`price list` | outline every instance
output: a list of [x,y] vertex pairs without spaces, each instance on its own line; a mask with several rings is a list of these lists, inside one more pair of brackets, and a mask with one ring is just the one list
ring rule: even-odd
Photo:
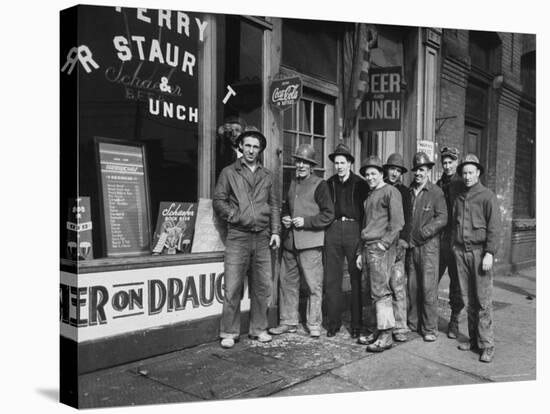
[[147,206],[146,181],[142,148],[138,147],[100,142],[99,147],[103,201],[106,235],[107,256],[118,256],[146,254],[150,252],[149,216]]

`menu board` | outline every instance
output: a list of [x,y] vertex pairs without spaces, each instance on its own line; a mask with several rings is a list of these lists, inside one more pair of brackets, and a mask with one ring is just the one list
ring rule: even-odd
[[107,256],[112,257],[149,254],[151,247],[148,189],[145,167],[145,160],[144,147],[141,145],[118,143],[96,139],[98,143],[98,149],[100,169],[100,186],[102,198],[102,211],[105,235],[105,252]]

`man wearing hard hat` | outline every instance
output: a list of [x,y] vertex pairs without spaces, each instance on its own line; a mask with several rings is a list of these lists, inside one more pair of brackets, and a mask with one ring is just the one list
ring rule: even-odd
[[313,146],[309,144],[302,144],[297,149],[294,155],[296,170],[295,178],[291,182],[282,211],[282,223],[287,232],[283,244],[282,262],[280,272],[279,298],[280,322],[279,326],[269,329],[270,334],[278,335],[290,332],[296,332],[299,321],[299,303],[300,275],[302,275],[307,285],[309,292],[307,310],[307,326],[311,337],[319,339],[321,331],[322,313],[323,257],[323,248],[325,240],[325,229],[332,221],[334,217],[334,208],[327,183],[313,173],[313,167],[317,165],[316,156]]
[[441,233],[439,268],[439,281],[447,270],[449,277],[449,302],[451,309],[451,313],[447,331],[447,336],[452,339],[457,338],[459,331],[459,319],[460,313],[464,307],[456,267],[456,262],[452,248],[451,238],[452,224],[452,210],[455,198],[463,191],[464,185],[462,179],[457,172],[459,152],[457,148],[445,146],[441,149],[440,157],[443,170],[443,174],[436,183],[444,192],[449,220],[447,224]]
[[455,255],[462,296],[467,309],[468,321],[469,342],[461,343],[458,348],[464,351],[470,350],[481,353],[480,362],[491,363],[495,354],[492,300],[494,257],[496,253],[500,236],[501,218],[497,199],[494,193],[479,182],[480,177],[484,170],[477,157],[469,153],[458,167],[458,173],[464,178],[465,190],[457,198],[454,204],[453,215],[453,250]]
[[407,262],[409,300],[408,313],[408,324],[410,329],[421,334],[425,342],[432,342],[437,339],[438,321],[438,287],[440,232],[448,222],[447,209],[443,191],[429,180],[429,174],[434,164],[425,152],[417,152],[413,158],[413,167],[414,179],[409,189],[412,208],[411,215],[411,230],[408,241],[409,247]]

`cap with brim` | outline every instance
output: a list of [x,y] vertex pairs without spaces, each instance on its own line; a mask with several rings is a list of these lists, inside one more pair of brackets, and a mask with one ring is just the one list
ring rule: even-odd
[[398,153],[393,153],[388,157],[387,162],[382,166],[385,168],[395,167],[400,169],[402,174],[406,173],[408,171],[406,167],[404,165],[404,161],[402,156]]
[[441,150],[441,154],[440,156],[442,161],[444,157],[449,157],[453,159],[453,160],[457,160],[459,156],[459,152],[457,148],[451,147],[443,147]]
[[359,171],[362,176],[365,176],[366,170],[366,169],[371,168],[375,168],[379,170],[381,172],[383,172],[383,167],[382,162],[378,156],[369,156],[364,160],[363,161]]
[[484,172],[484,168],[479,162],[479,161],[478,157],[473,154],[468,154],[458,166],[457,171],[459,175],[462,175],[462,171],[464,166],[470,164],[475,165],[480,171],[481,176]]
[[420,168],[424,166],[426,166],[431,169],[431,168],[436,164],[430,160],[428,155],[424,152],[418,152],[414,155],[413,160],[413,166],[410,171],[415,171]]
[[254,137],[259,139],[261,148],[260,151],[263,151],[266,147],[266,139],[264,135],[256,128],[255,127],[247,126],[241,134],[237,137],[236,141],[236,145],[239,145],[245,137]]
[[338,144],[334,152],[328,155],[328,157],[330,161],[335,162],[335,157],[339,155],[344,156],[353,164],[355,160],[349,149],[347,145],[343,144]]

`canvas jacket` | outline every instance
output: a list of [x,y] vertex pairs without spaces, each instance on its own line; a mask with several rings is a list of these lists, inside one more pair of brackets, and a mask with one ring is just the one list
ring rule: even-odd
[[496,254],[500,235],[501,221],[500,213],[496,197],[493,192],[479,182],[462,193],[456,198],[453,210],[453,242],[467,250],[472,250],[476,248],[483,248],[485,252]]
[[415,197],[413,184],[409,188],[409,192],[412,208],[411,232],[408,241],[415,246],[420,246],[424,244],[432,238],[438,235],[447,223],[448,218],[445,198],[442,190],[434,184],[428,181],[419,194]]
[[224,168],[219,177],[215,190],[213,200],[213,207],[216,213],[232,227],[243,231],[258,232],[270,227],[272,234],[280,234],[280,204],[274,188],[272,172],[258,164],[256,171],[251,175],[255,178],[250,181],[251,174],[246,174],[243,169],[247,168],[239,158],[232,164]]

